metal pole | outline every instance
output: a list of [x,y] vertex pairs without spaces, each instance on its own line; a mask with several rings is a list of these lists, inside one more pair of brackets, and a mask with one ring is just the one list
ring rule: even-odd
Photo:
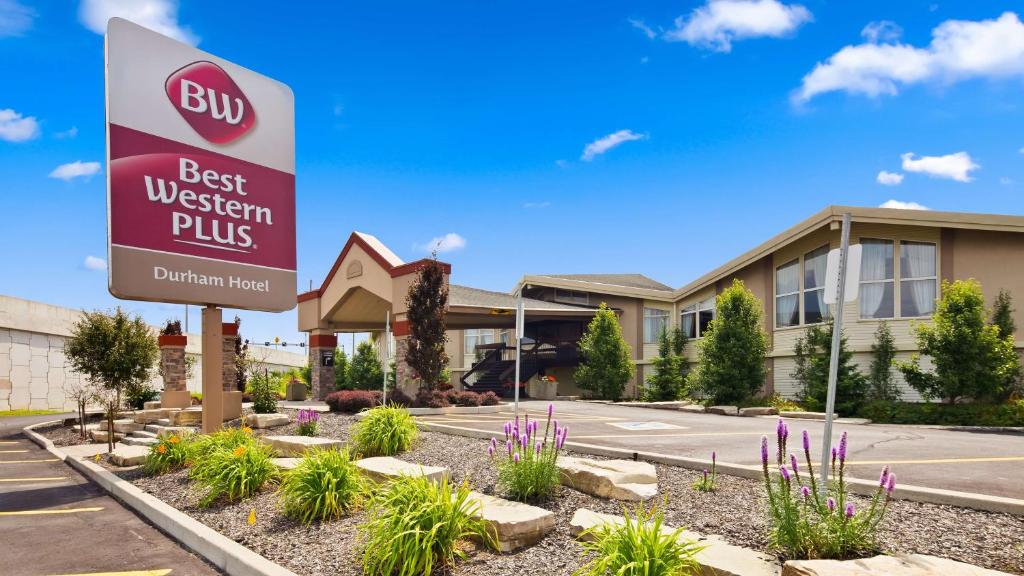
[[391,337],[390,320],[390,311],[387,311],[386,316],[386,325],[384,339],[384,356],[383,379],[382,404],[386,404],[387,396],[387,382],[391,351],[390,350]]
[[514,415],[518,421],[520,379],[521,367],[521,358],[524,335],[524,311],[522,293],[521,289],[517,294],[516,313],[516,347],[515,370],[514,393]]
[[188,334],[189,330],[189,305],[185,303],[185,329],[184,331],[186,335]]
[[836,311],[833,320],[833,329],[829,369],[825,425],[823,434],[822,455],[822,461],[820,471],[820,490],[827,491],[827,485],[829,470],[833,418],[842,332],[843,307],[845,302],[845,295],[846,273],[851,217],[850,213],[844,213],[842,223],[840,253],[839,260]]

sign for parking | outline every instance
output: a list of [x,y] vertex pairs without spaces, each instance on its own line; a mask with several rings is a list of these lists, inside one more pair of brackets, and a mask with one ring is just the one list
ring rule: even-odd
[[109,291],[120,298],[274,311],[291,310],[296,304],[294,111],[293,94],[286,85],[122,19],[114,18],[109,21],[106,42],[108,241]]

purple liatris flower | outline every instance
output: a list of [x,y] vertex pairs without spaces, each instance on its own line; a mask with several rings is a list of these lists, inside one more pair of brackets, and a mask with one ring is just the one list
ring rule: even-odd
[[542,448],[542,443],[539,441],[537,441],[534,446],[535,450],[535,454],[539,456],[541,454]]
[[793,471],[795,474],[799,474],[798,462],[796,457],[795,454],[790,454],[790,461],[791,467]]
[[879,488],[885,488],[887,483],[888,478],[890,471],[888,464],[882,470],[879,481]]
[[837,456],[837,449],[834,447],[832,447],[831,452],[831,458],[832,464],[834,467]]
[[510,436],[512,428],[512,424],[510,420],[504,424],[504,426],[503,430],[506,437],[507,438]]
[[554,408],[553,403],[549,403],[547,410],[548,419],[549,418],[551,418],[553,414]]
[[762,465],[766,466],[768,462],[768,441],[767,436],[762,436],[761,445],[761,459]]
[[513,450],[513,444],[511,440],[507,440],[506,442],[506,446],[507,450],[509,456],[512,456]]
[[713,451],[711,457],[712,463],[714,467],[716,463],[716,453],[717,452]]
[[886,491],[888,496],[890,496],[893,494],[896,484],[896,476],[893,472],[888,475]]
[[810,494],[810,488],[806,486],[802,486],[801,489],[801,495],[805,500],[809,498]]
[[845,509],[845,515],[847,519],[849,519],[853,517],[855,513],[855,509],[853,503],[848,503]]
[[836,506],[836,502],[834,498],[830,496],[827,500],[827,505],[829,512],[833,512],[835,510]]
[[527,434],[521,434],[520,437],[520,444],[522,448],[526,448],[527,447],[529,438],[528,438]]
[[807,430],[802,430],[802,441],[803,449],[805,453],[809,453],[810,449],[810,441],[809,434]]
[[489,457],[493,458],[495,453],[495,448],[493,445],[489,445],[488,448],[488,453]]
[[518,464],[520,461],[520,456],[518,452],[516,453],[515,453],[513,457],[514,463]]
[[847,454],[847,433],[843,432],[841,436],[838,451],[838,457],[841,464],[845,462]]
[[780,473],[783,478],[786,482],[789,482],[791,478],[789,470],[785,466],[781,466],[780,469]]

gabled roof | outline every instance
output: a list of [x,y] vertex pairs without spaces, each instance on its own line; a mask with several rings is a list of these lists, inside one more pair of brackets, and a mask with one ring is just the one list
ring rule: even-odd
[[605,285],[655,290],[672,291],[674,288],[656,281],[644,275],[634,273],[632,274],[554,274],[536,275],[540,277],[546,277]]
[[393,267],[400,266],[406,263],[377,238],[372,235],[356,231],[352,234],[359,236],[363,240],[371,247],[384,259]]
[[[449,307],[469,307],[499,309],[515,309],[517,304],[515,296],[508,293],[484,290],[460,285],[449,284]],[[593,312],[596,308],[587,306],[581,306],[524,298],[524,309],[532,311],[586,311]]]

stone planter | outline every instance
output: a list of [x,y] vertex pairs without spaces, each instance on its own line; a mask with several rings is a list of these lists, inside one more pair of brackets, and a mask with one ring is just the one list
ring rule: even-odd
[[223,421],[228,421],[240,418],[242,414],[243,393],[240,391],[232,390],[224,392],[222,400],[223,412]]
[[291,401],[304,401],[307,397],[307,389],[306,384],[297,379],[293,378],[287,385],[286,390],[286,400]]
[[527,386],[527,393],[530,398],[542,400],[555,400],[557,396],[558,381],[554,381],[542,380],[535,377],[529,380]]
[[191,396],[187,388],[185,359],[186,355],[187,335],[160,335],[158,339],[160,354],[161,369],[163,376],[164,388],[161,393],[160,406],[164,408],[185,408],[191,406]]

